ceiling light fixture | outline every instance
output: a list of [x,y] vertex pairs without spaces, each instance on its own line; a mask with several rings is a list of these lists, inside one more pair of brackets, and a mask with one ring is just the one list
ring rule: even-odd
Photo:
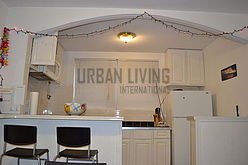
[[135,33],[129,32],[122,32],[117,35],[120,39],[122,41],[126,43],[132,40],[136,37]]

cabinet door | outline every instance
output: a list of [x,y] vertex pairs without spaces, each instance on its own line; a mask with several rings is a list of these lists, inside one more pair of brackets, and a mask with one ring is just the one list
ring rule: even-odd
[[186,68],[185,63],[186,65],[186,55],[185,51],[179,50],[175,50],[171,51],[171,64],[170,73],[171,71],[170,78],[170,84],[175,84],[182,85],[186,84],[186,73],[185,75]]
[[152,165],[153,163],[153,154],[152,149],[153,143],[152,145],[152,140],[142,139],[138,140],[136,138],[133,142],[133,161],[133,165]]
[[154,163],[152,164],[157,165],[170,165],[170,139],[154,139]]
[[132,155],[131,148],[131,141],[128,139],[123,139],[122,144],[122,165],[131,165],[131,153]]
[[203,52],[201,51],[187,51],[188,61],[188,84],[191,85],[197,85],[201,86],[204,85],[205,80],[204,79],[204,63]]
[[61,80],[62,70],[63,62],[64,50],[62,46],[58,43],[57,46],[57,51],[55,61],[55,65],[47,66],[47,68],[51,71],[53,71],[54,75],[54,79],[59,82]]
[[34,38],[33,41],[32,56],[31,60],[31,64],[38,65],[55,65],[56,50],[57,44],[57,38],[55,37],[40,37],[38,38]]

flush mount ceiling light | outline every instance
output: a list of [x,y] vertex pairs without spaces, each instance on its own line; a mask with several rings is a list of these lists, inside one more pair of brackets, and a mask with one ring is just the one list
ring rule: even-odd
[[122,41],[126,43],[132,40],[136,37],[135,33],[129,32],[122,32],[117,35],[120,39]]

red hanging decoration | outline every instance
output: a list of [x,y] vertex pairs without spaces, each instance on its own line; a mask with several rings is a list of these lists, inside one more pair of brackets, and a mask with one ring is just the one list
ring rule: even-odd
[[5,27],[3,30],[3,35],[1,39],[0,52],[0,68],[4,66],[7,66],[8,64],[8,60],[9,44],[9,37],[10,29],[9,29]]

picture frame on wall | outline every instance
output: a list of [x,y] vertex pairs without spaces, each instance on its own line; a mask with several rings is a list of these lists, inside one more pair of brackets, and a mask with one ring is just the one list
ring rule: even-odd
[[234,64],[230,66],[221,70],[221,77],[222,81],[224,81],[232,78],[237,77],[237,68],[236,64]]

